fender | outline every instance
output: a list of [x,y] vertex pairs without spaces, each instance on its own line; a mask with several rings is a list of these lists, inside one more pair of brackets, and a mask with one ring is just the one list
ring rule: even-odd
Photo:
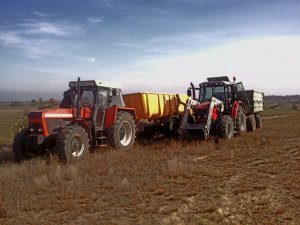
[[235,101],[232,106],[231,118],[232,117],[234,119],[236,119],[237,115],[238,108],[240,104],[238,101]]
[[114,124],[115,124],[116,118],[117,113],[121,111],[125,111],[131,114],[134,120],[136,121],[137,119],[136,112],[134,108],[122,107],[112,106],[106,109],[105,110],[105,118],[104,122],[103,129],[106,129],[110,127]]

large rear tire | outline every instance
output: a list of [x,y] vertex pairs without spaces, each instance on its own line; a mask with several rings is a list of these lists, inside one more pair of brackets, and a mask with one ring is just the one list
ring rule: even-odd
[[222,124],[220,133],[220,137],[223,138],[229,139],[233,137],[234,131],[234,127],[232,118],[228,115],[225,115],[222,119]]
[[24,160],[29,158],[29,155],[27,150],[24,144],[24,140],[26,135],[28,135],[29,131],[28,128],[23,128],[20,132],[15,135],[13,143],[13,146],[14,160],[19,163],[20,162]]
[[262,128],[263,124],[262,123],[262,119],[261,115],[257,114],[256,116],[255,114],[256,128],[260,129],[258,128]]
[[247,131],[246,122],[246,116],[243,111],[242,107],[239,106],[238,109],[236,121],[236,130],[238,134],[241,134]]
[[81,127],[77,125],[73,126],[71,126],[61,129],[58,133],[58,137],[56,143],[56,148],[58,152],[60,159],[65,162],[72,162],[80,160],[86,156],[86,155],[89,151],[89,141],[88,136],[84,128]]
[[135,122],[131,114],[127,112],[122,111],[117,113],[116,120],[115,124],[109,129],[108,138],[108,140],[111,146],[117,149],[126,150],[127,150],[131,149],[135,141],[136,133],[136,129]]
[[247,131],[250,132],[254,132],[256,129],[256,124],[255,117],[253,116],[249,116],[249,118],[248,116],[246,120],[247,126]]

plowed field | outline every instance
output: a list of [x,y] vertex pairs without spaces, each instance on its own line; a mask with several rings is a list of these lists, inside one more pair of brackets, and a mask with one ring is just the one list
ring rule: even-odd
[[300,224],[300,113],[295,111],[286,113],[275,112],[267,115],[262,129],[228,140],[214,140],[186,143],[173,140],[153,141],[141,141],[129,152],[119,152],[108,149],[100,149],[95,153],[91,153],[87,158],[76,164],[62,165],[55,159],[34,159],[18,164],[13,163],[9,146],[0,153],[0,224],[173,224]]

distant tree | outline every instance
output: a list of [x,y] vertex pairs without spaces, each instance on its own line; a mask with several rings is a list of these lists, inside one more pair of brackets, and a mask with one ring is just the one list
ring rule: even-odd
[[13,136],[17,134],[17,133],[21,131],[22,128],[28,127],[28,124],[27,117],[23,116],[23,117],[18,120],[20,121],[18,121],[11,126],[10,131]]
[[12,106],[10,107],[19,107],[23,106],[22,102],[18,101],[12,101],[10,105]]
[[32,99],[30,105],[32,106],[36,106],[37,103],[35,99]]
[[53,98],[51,98],[46,102],[51,105],[56,106],[59,104],[59,101]]
[[40,106],[42,103],[42,99],[43,98],[39,97],[39,102]]
[[298,108],[296,104],[293,104],[291,107],[292,110],[298,110]]

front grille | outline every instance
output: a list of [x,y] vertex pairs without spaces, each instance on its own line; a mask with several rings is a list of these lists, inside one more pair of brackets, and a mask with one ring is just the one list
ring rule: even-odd
[[65,121],[61,119],[48,119],[46,120],[49,134],[51,134],[52,131],[56,129],[61,127],[65,127]]

